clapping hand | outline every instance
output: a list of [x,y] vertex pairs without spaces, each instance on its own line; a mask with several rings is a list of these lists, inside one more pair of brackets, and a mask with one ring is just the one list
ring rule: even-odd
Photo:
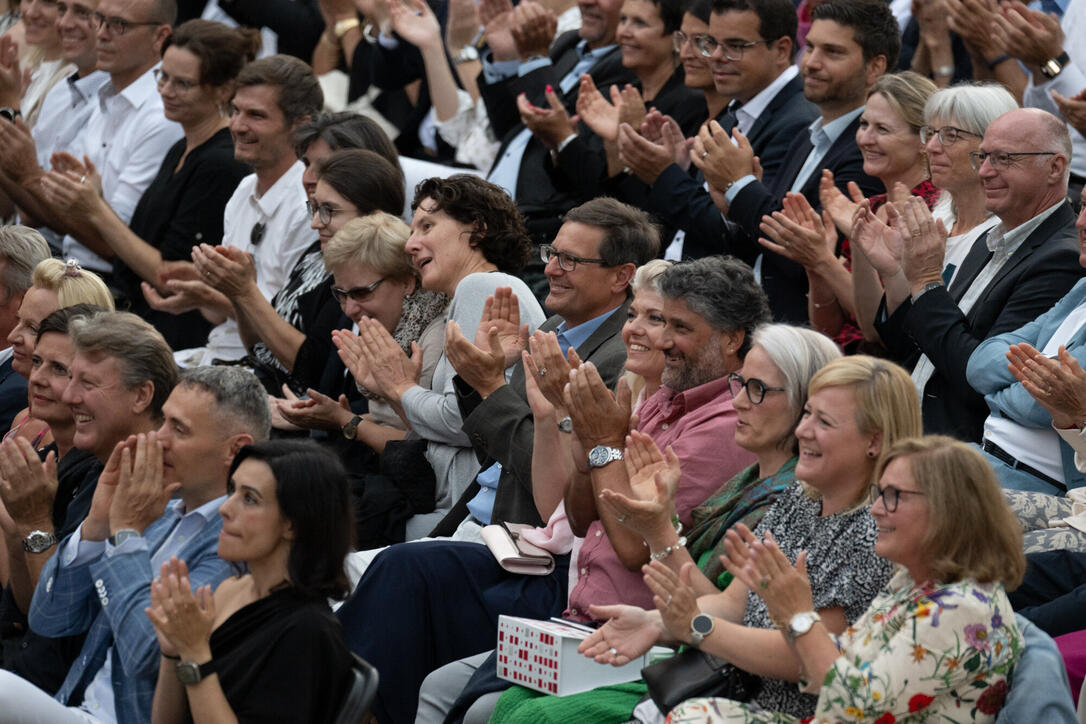
[[274,399],[279,415],[289,423],[304,429],[339,430],[354,416],[345,395],[340,395],[337,401],[311,388],[306,391],[307,399],[299,399],[287,386],[283,385],[284,399]]
[[686,563],[678,575],[661,561],[652,561],[642,568],[645,583],[653,593],[653,604],[660,613],[664,625],[672,637],[687,644],[691,642],[691,621],[699,612],[697,604],[697,595],[691,583],[695,567],[694,563]]
[[576,436],[587,451],[600,444],[618,448],[623,445],[630,426],[632,399],[630,388],[624,379],[620,379],[617,388],[617,398],[606,386],[592,362],[586,362],[578,368],[571,370],[568,383],[564,392],[565,405],[571,416]]
[[1058,57],[1063,51],[1064,34],[1058,16],[1031,9],[1016,0],[1001,5],[999,13],[994,15],[994,22],[991,27],[994,36],[1000,40],[1002,45],[1010,55],[1023,61],[1026,65],[1038,68],[1044,64],[1048,59]]
[[578,117],[597,135],[605,141],[615,141],[618,135],[619,111],[622,102],[621,95],[621,90],[618,84],[611,85],[609,90],[610,102],[606,99],[596,86],[590,74],[582,74],[576,106]]
[[836,229],[828,212],[823,211],[820,218],[803,195],[789,192],[784,198],[782,210],[763,217],[760,228],[770,239],[759,238],[759,243],[765,248],[800,264],[809,270],[816,272],[838,262],[835,255],[837,236]]
[[885,281],[901,273],[904,242],[898,228],[900,224],[900,216],[892,203],[886,205],[888,218],[896,225],[892,227],[883,222],[871,211],[869,203],[865,200],[857,208],[851,224],[852,230],[850,241],[867,259]]
[[520,60],[526,60],[533,56],[546,56],[557,31],[557,18],[553,10],[545,7],[534,0],[523,0],[513,9],[512,34]]
[[206,283],[229,298],[234,299],[242,295],[246,291],[258,291],[256,287],[256,267],[251,255],[237,247],[229,246],[213,246],[206,243],[192,247],[192,258],[197,272]]
[[210,638],[215,617],[215,604],[210,586],[203,586],[193,593],[187,565],[175,556],[162,565],[160,577],[151,583],[151,606],[144,609],[145,613],[155,629],[162,653],[171,656],[179,656],[186,661],[203,662],[211,659]]
[[807,552],[803,551],[798,555],[794,567],[779,547],[771,534],[767,533],[764,541],[754,541],[750,547],[750,555],[742,566],[723,555],[722,559],[727,569],[737,580],[741,581],[765,601],[771,619],[780,627],[786,626],[796,614],[814,610],[813,598],[806,568]]
[[358,322],[362,354],[374,385],[369,389],[388,400],[398,402],[406,391],[416,385],[421,377],[423,351],[416,342],[411,341],[411,358],[407,357],[403,350],[384,326],[374,319],[363,317]]
[[47,530],[52,528],[51,513],[58,485],[56,452],[50,452],[43,463],[31,444],[24,439],[16,437],[0,443],[0,499],[16,526],[28,530],[43,528]]
[[835,185],[832,170],[824,169],[821,176],[819,188],[819,199],[824,213],[828,213],[837,229],[846,236],[851,237],[853,219],[860,204],[864,202],[864,197],[858,185],[853,181],[848,182],[848,197]]
[[541,393],[552,406],[564,416],[566,412],[564,389],[569,380],[570,370],[581,367],[581,361],[574,347],[569,347],[568,359],[562,355],[555,333],[537,330],[529,340],[529,353],[524,359],[524,371],[526,379],[530,377]]
[[1086,88],[1070,97],[1065,97],[1055,90],[1051,90],[1051,95],[1064,119],[1081,134],[1086,135]]
[[1054,426],[1061,429],[1077,428],[1086,421],[1086,372],[1062,344],[1059,348],[1057,359],[1050,359],[1027,343],[1010,345],[1007,354],[1010,371],[1032,397],[1051,414]]
[[621,666],[649,651],[658,639],[661,629],[650,612],[635,606],[621,605],[600,606],[589,605],[589,613],[597,620],[606,620],[606,623],[582,641],[578,648],[578,652],[600,663]]
[[672,534],[674,530],[671,521],[675,512],[674,499],[681,477],[680,463],[671,446],[667,447],[666,458],[651,437],[635,429],[627,436],[624,461],[631,488],[630,496],[608,489],[602,490],[599,496],[602,507],[610,512],[623,524],[647,541],[658,539]]
[[728,135],[716,120],[712,120],[701,128],[693,143],[690,153],[691,160],[704,175],[709,186],[722,193],[739,179],[754,173],[753,150],[747,138],[736,128]]
[[558,145],[566,138],[576,134],[577,116],[571,118],[552,87],[548,86],[544,93],[550,109],[536,106],[529,101],[525,93],[521,93],[517,98],[517,106],[523,124],[550,150],[557,150]]
[[911,196],[903,202],[892,204],[893,208],[900,210],[900,219],[896,222],[899,235],[904,239],[908,233],[909,242],[905,244],[902,260],[902,269],[914,294],[919,291],[928,283],[942,280],[942,267],[945,255],[948,233],[942,221],[934,219],[924,200],[919,197]]
[[14,123],[3,122],[0,126],[0,167],[12,180],[25,185],[40,179],[44,173],[38,163],[36,147],[34,140],[22,116],[16,118]]

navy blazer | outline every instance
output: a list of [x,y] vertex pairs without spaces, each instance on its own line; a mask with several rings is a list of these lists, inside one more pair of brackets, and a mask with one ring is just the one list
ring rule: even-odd
[[[964,314],[945,286],[925,292],[914,304],[909,298],[887,317],[881,307],[874,324],[892,359],[911,369],[921,353],[926,354],[936,370],[925,387],[921,405],[925,433],[947,434],[966,441],[980,442],[984,423],[989,411],[983,397],[970,384],[966,373],[970,357],[985,339],[1018,329],[1046,312],[1086,274],[1080,263],[1074,212],[1065,201],[1019,247],[983,291],[968,313]],[[986,244],[985,233],[974,244]]]
[[13,359],[10,358],[0,366],[0,428],[5,432],[10,429],[16,415],[22,410],[28,407],[28,394],[27,379],[15,371],[12,366]]

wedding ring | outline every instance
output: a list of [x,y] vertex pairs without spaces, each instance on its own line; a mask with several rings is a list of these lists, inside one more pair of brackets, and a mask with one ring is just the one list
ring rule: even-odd
[[923,233],[919,231],[913,231],[910,235],[914,238],[920,237]]
[[82,184],[85,182],[86,176],[84,175],[79,179],[79,183]]
[[624,523],[627,518],[627,516],[623,514],[617,516],[616,519],[619,523]]
[[768,577],[763,577],[761,581],[760,580],[760,585],[763,589],[767,587],[771,579]]
[[669,607],[671,602],[673,598],[673,594],[669,594],[667,600],[665,604],[665,607]]
[[544,368],[540,368],[538,374],[542,377],[546,375],[546,369]]
[[617,656],[619,654],[618,653],[617,649],[613,647],[609,649],[609,654],[613,657]]
[[704,160],[710,154],[706,151],[703,151],[700,158]]

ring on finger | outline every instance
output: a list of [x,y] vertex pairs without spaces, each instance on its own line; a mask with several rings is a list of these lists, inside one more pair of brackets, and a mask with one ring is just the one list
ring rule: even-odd
[[612,657],[616,657],[618,654],[618,652],[616,648],[613,647],[609,649],[609,653]]
[[545,376],[547,372],[545,368],[540,368],[538,373],[540,377],[541,377]]
[[704,160],[709,155],[708,151],[703,151],[700,158]]
[[673,598],[673,594],[669,594],[665,604],[665,608],[670,606],[670,602],[671,603]]
[[761,588],[767,588],[768,585],[770,581],[770,577],[766,576],[761,579],[760,584]]

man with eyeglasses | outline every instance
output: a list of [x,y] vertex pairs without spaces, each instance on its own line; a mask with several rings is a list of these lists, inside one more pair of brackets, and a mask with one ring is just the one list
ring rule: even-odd
[[[252,255],[259,290],[269,301],[286,283],[290,273],[313,240],[303,179],[305,168],[295,153],[292,136],[298,127],[320,112],[324,97],[310,66],[291,56],[277,55],[251,62],[238,75],[230,125],[236,160],[249,164],[254,172],[242,180],[224,209],[224,239],[206,263],[228,265],[244,254]],[[182,367],[210,364],[216,360],[235,361],[244,357],[247,351],[236,324],[234,307],[227,295],[201,280],[177,280],[169,283],[174,296],[161,298],[153,290],[144,292],[152,308],[180,313],[198,307],[208,319],[220,323],[209,332],[207,346],[177,352],[177,360]]]
[[[89,45],[94,45],[97,69],[108,74],[108,82],[101,82],[96,93],[91,92],[92,81],[72,84],[66,100],[41,117],[41,123],[58,124],[69,131],[52,139],[52,169],[78,173],[81,183],[91,183],[96,170],[104,198],[121,219],[128,223],[142,194],[154,178],[169,148],[184,135],[180,125],[165,118],[153,71],[160,60],[163,43],[177,14],[174,0],[100,0],[95,11],[93,0],[71,0],[59,22],[64,39],[85,38],[79,53],[69,41],[61,45],[79,57],[90,52]],[[38,180],[44,173],[42,159],[25,166],[27,149],[33,149],[30,133],[16,125],[0,129],[0,156],[15,151],[22,153],[10,163],[23,165],[15,179],[0,182],[29,219],[65,235],[59,245],[65,257],[77,257],[83,265],[109,280],[112,270],[113,251],[91,226],[68,227],[64,212],[45,197]],[[86,103],[90,110],[82,125],[73,128],[67,119],[59,121],[55,114],[80,116],[80,103]],[[95,43],[90,44],[88,34],[93,35]]]
[[[1066,198],[1071,146],[1066,126],[1052,114],[1036,109],[1018,109],[1001,115],[990,123],[978,150],[970,154],[985,193],[986,207],[1000,222],[977,239],[947,281],[943,276],[946,230],[910,200],[898,227],[905,239],[902,268],[910,294],[902,299],[888,292],[875,320],[876,331],[888,344],[892,358],[911,369],[923,353],[935,369],[919,391],[925,432],[951,435],[968,442],[981,443],[993,461],[1010,460],[1009,466],[1051,471],[1058,466],[1058,457],[1042,463],[1044,446],[1035,447],[1010,419],[1014,411],[995,403],[991,417],[982,394],[994,392],[986,383],[974,390],[966,373],[971,356],[986,339],[1017,329],[1044,313],[1086,273],[1080,265],[1074,214]],[[1002,351],[995,357],[988,356],[983,376],[1010,377]]]
[[[710,33],[691,38],[701,55],[709,59],[716,91],[733,100],[716,119],[725,134],[736,128],[745,135],[762,164],[764,184],[771,184],[785,162],[788,145],[818,116],[817,108],[803,97],[803,82],[792,60],[795,50],[797,23],[794,5],[788,0],[715,0],[709,23]],[[692,166],[693,176],[674,163],[663,169],[643,168],[634,163],[630,167],[643,182],[650,184],[648,197],[649,209],[668,224],[684,231],[682,255],[696,258],[721,252],[721,238],[727,233],[727,223],[709,196],[703,172]],[[639,137],[633,143],[640,145],[649,144],[649,140]]]

